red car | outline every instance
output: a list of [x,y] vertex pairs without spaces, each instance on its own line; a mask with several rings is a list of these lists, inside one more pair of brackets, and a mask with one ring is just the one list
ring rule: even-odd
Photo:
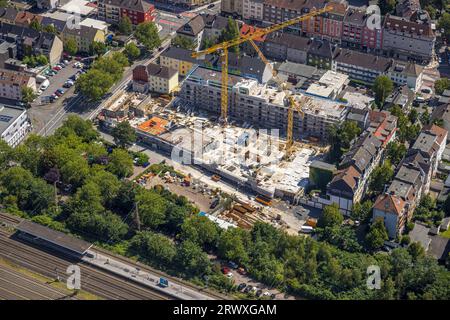
[[226,274],[230,273],[230,269],[227,267],[223,267],[221,270],[223,274],[228,275]]
[[55,66],[54,68],[53,66],[53,70],[57,71],[61,71],[59,70],[63,69],[59,66]]

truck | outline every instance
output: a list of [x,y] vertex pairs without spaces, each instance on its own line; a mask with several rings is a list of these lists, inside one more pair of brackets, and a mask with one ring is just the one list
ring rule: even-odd
[[158,285],[163,288],[165,288],[169,286],[168,280],[166,278],[160,277]]

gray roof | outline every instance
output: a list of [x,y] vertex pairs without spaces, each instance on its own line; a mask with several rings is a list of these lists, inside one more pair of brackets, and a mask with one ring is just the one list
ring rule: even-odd
[[408,199],[410,195],[413,188],[413,185],[396,179],[394,179],[390,185],[387,191],[390,194],[394,194],[406,200]]
[[417,186],[417,184],[421,182],[420,181],[421,173],[419,169],[414,167],[415,166],[409,166],[405,164],[401,166],[395,177],[395,179],[412,184]]
[[155,76],[160,78],[169,79],[176,75],[177,71],[177,70],[169,68],[165,66],[163,66],[156,64],[152,63],[147,66],[147,69],[149,76]]
[[365,11],[360,10],[350,9],[348,9],[346,15],[344,19],[344,24],[348,24],[360,26],[364,26],[367,16],[365,12]]
[[334,58],[338,63],[344,63],[349,65],[353,65],[357,66],[371,70],[375,70],[379,72],[386,72],[390,67],[392,63],[391,59],[374,55],[356,51],[347,49],[338,49]]
[[[200,79],[203,81],[214,81],[220,83],[221,83],[221,72],[216,70],[214,70],[199,66],[192,72],[188,78],[195,78]],[[229,74],[228,79],[228,83],[232,86],[236,84],[241,81],[242,81],[243,77],[237,75]]]
[[[258,79],[261,83],[262,77],[264,72],[267,67],[265,63],[261,60],[253,57],[245,56],[241,56],[233,52],[229,52],[228,59],[228,65],[230,73],[237,73],[245,77],[250,77]],[[209,55],[204,61],[203,66],[210,67],[215,69],[220,70],[222,65],[221,60],[219,56],[215,56]]]
[[180,27],[177,31],[177,33],[178,33],[190,36],[197,36],[204,29],[205,25],[203,17],[201,15],[197,15]]
[[328,40],[324,39],[317,39],[315,38],[310,44],[308,50],[308,54],[310,54],[331,59],[333,58],[333,48],[331,44]]
[[431,237],[431,243],[427,252],[435,258],[441,261],[445,261],[449,254],[450,250],[450,239],[442,237],[442,236],[437,235]]
[[195,64],[199,64],[202,62],[194,58],[190,55],[194,52],[193,51],[179,47],[174,46],[170,46],[168,49],[161,53],[161,56],[184,61],[190,62]]
[[6,129],[14,123],[14,121],[22,115],[22,114],[27,111],[25,109],[14,106],[9,106],[0,104],[0,137]]
[[307,78],[311,78],[313,75],[317,73],[317,67],[286,61],[288,62],[281,63],[279,67],[278,68],[278,72],[283,72],[288,74],[292,74]]
[[270,43],[274,43],[286,46],[286,47],[303,51],[307,51],[311,43],[310,38],[298,36],[293,34],[277,32],[269,34],[266,38],[265,42]]
[[62,32],[63,31],[65,27],[67,22],[49,17],[46,17],[44,16],[41,22],[41,25],[45,27],[45,26],[52,25],[55,27],[58,32]]
[[81,255],[85,253],[93,245],[85,241],[66,234],[32,222],[27,220],[23,220],[17,227],[17,230],[39,238],[44,240],[48,242],[74,252]]
[[337,169],[335,165],[331,164],[318,160],[314,160],[313,162],[312,160],[310,167],[312,168],[316,168],[324,170],[333,172],[337,171]]
[[436,136],[430,134],[425,132],[421,132],[412,147],[413,149],[417,149],[429,154],[431,153],[436,140]]

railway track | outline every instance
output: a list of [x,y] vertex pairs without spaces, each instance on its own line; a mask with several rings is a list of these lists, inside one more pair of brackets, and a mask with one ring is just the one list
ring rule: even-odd
[[[67,277],[65,272],[68,265],[77,263],[78,261],[72,258],[66,257],[62,258],[60,253],[57,253],[50,250],[41,250],[34,247],[9,238],[10,235],[0,230],[0,256],[26,268],[51,278],[55,278],[57,270],[61,281],[65,281]],[[81,282],[81,288],[86,291],[94,294],[106,299],[123,300],[141,300],[170,299],[170,297],[148,288],[141,287],[133,282],[120,279],[109,274],[83,264],[78,264],[82,273]]]
[[22,220],[21,218],[15,217],[11,215],[4,213],[0,213],[0,221],[5,221],[3,222],[11,223],[15,225],[19,224]]
[[118,260],[124,263],[139,267],[142,271],[146,271],[153,274],[166,278],[170,281],[197,291],[201,291],[204,294],[208,295],[213,298],[217,300],[228,300],[231,298],[209,290],[205,290],[202,288],[178,279],[171,277],[164,273],[158,270],[152,268],[144,264],[131,260],[127,258],[110,252],[102,248],[94,247],[92,251],[100,253],[105,256],[109,256],[113,259]]

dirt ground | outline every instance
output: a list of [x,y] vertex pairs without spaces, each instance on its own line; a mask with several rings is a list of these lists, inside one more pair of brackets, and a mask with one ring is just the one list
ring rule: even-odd
[[162,178],[158,177],[154,177],[147,181],[146,187],[151,188],[156,185],[160,184],[167,188],[172,192],[178,195],[184,196],[188,199],[193,202],[199,207],[200,211],[208,212],[210,210],[210,206],[213,198],[208,195],[204,195],[191,187],[187,187],[182,185],[178,183],[166,183]]

